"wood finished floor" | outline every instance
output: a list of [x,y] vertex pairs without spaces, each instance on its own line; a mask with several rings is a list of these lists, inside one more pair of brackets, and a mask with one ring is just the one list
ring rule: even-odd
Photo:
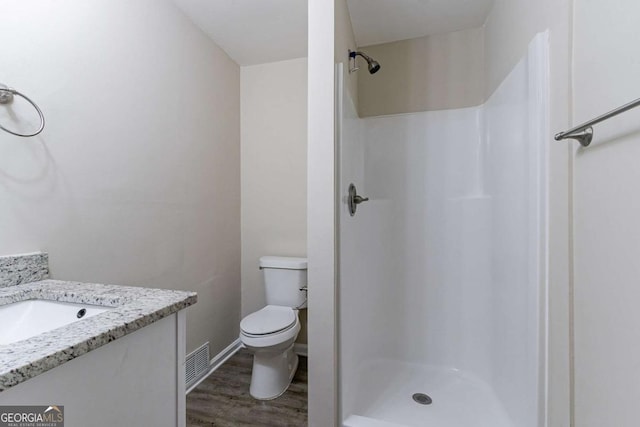
[[252,398],[249,393],[252,362],[252,355],[243,349],[234,355],[187,396],[187,427],[194,427],[217,426],[224,427],[255,426],[266,427],[300,427],[307,426],[307,358],[300,357],[297,371],[290,387],[281,397],[271,401],[259,401]]

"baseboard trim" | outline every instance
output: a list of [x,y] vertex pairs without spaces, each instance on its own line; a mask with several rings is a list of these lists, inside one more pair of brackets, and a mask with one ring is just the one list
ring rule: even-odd
[[308,357],[308,346],[307,344],[295,343],[294,346],[294,351],[297,355],[301,356]]
[[185,393],[188,394],[220,367],[224,363],[238,351],[242,348],[242,344],[239,338],[238,338],[228,346],[210,360],[210,366],[208,372],[204,375],[190,387]]

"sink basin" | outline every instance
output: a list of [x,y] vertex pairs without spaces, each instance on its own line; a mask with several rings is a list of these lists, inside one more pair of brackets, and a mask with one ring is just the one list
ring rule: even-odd
[[4,345],[27,339],[32,337],[99,314],[114,309],[111,307],[43,300],[27,300],[0,306],[0,345]]

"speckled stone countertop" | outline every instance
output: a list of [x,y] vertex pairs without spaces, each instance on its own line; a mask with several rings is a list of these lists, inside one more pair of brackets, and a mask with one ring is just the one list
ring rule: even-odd
[[38,281],[48,278],[49,271],[48,262],[48,253],[37,252],[39,253],[33,253],[16,255],[0,256],[0,288]]
[[5,345],[0,345],[0,392],[38,375],[174,313],[196,303],[197,293],[191,292],[62,281],[54,280],[44,280],[35,282],[0,288],[0,306],[29,299],[39,299],[107,306],[115,308],[96,315],[21,341]]

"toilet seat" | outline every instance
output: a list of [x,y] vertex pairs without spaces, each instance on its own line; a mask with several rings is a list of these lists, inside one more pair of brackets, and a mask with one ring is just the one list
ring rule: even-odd
[[301,328],[297,311],[289,307],[277,306],[269,305],[258,311],[247,316],[241,321],[240,330],[240,338],[245,347],[266,350],[270,348],[273,351],[282,351],[281,346],[287,343],[292,344]]
[[250,337],[262,337],[283,332],[294,327],[297,321],[297,314],[292,308],[272,305],[267,306],[243,318],[240,324],[241,333]]

